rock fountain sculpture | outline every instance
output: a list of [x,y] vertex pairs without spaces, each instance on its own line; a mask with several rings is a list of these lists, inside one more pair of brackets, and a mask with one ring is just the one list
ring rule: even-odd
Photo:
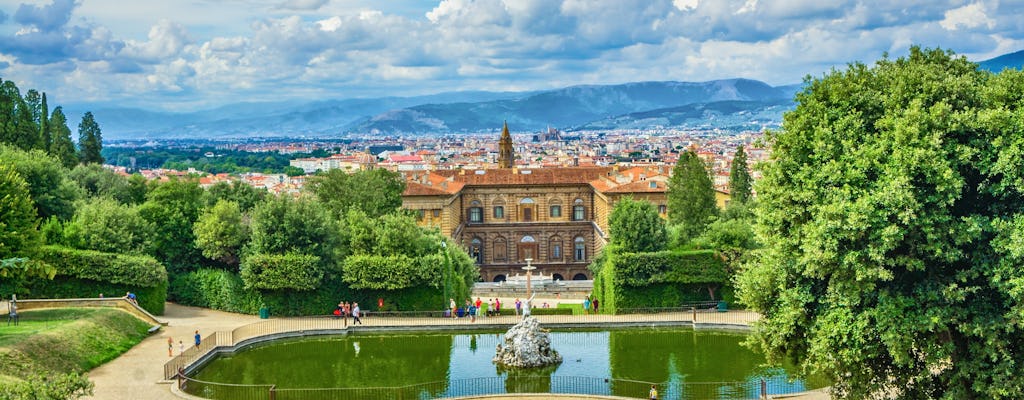
[[540,327],[539,321],[535,318],[527,316],[520,322],[509,329],[505,335],[504,345],[498,344],[493,362],[503,367],[534,368],[558,364],[562,362],[562,358],[557,351],[551,348],[551,341],[548,332]]

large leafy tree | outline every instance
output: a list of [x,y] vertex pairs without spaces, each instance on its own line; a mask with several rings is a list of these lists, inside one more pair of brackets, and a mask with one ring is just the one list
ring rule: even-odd
[[32,202],[26,181],[20,176],[10,163],[0,160],[0,259],[29,256],[42,242],[37,228],[39,220]]
[[624,252],[652,252],[664,250],[667,246],[668,238],[664,221],[658,214],[652,203],[645,201],[635,201],[630,198],[624,198],[615,204],[614,208],[609,218],[609,226],[611,237],[611,242]]
[[261,188],[257,188],[239,181],[233,182],[219,182],[208,188],[207,191],[206,202],[209,206],[213,206],[221,200],[236,202],[241,212],[247,212],[252,209],[255,205],[263,201],[268,194],[267,190]]
[[713,184],[705,164],[692,150],[682,152],[668,183],[668,218],[670,223],[679,226],[679,231],[683,240],[688,240],[701,234],[707,225],[718,212]]
[[146,190],[145,179],[140,175],[135,175],[131,178],[123,176],[98,164],[82,164],[71,170],[69,177],[85,190],[90,197],[109,197],[123,204],[141,204],[145,199]]
[[754,341],[776,363],[789,355],[810,371],[830,376],[838,398],[1024,399],[1024,366],[1018,354],[1024,343],[1024,165],[1024,72],[1008,70],[996,75],[978,71],[976,65],[946,52],[914,47],[906,58],[880,60],[873,66],[855,64],[812,81],[797,96],[797,108],[785,116],[782,130],[766,136],[773,152],[758,186],[757,233],[764,246],[738,276],[739,298],[765,317],[756,327]]
[[147,201],[141,205],[140,215],[155,226],[152,255],[167,266],[169,272],[187,272],[197,267],[202,254],[195,246],[193,226],[202,208],[203,190],[194,180],[172,180],[157,186],[147,193]]
[[205,257],[215,260],[234,267],[238,266],[241,249],[248,239],[249,231],[247,222],[243,220],[243,215],[237,202],[221,200],[201,215],[194,225],[193,229],[197,246]]
[[752,197],[752,178],[748,169],[747,158],[744,148],[741,144],[735,153],[731,166],[729,181],[730,201],[737,203],[745,203]]
[[52,216],[56,217],[61,220],[68,220],[74,214],[74,202],[82,196],[82,191],[76,184],[67,177],[69,171],[56,160],[39,150],[35,150],[27,152],[8,146],[0,145],[0,160],[5,161],[14,167],[17,172],[26,180],[30,194],[37,211],[38,216],[45,220]]
[[352,174],[336,169],[310,178],[309,189],[337,218],[342,218],[350,208],[360,209],[371,218],[394,212],[401,206],[401,195],[405,188],[405,182],[398,173],[380,169],[361,171]]
[[101,154],[102,146],[102,133],[99,125],[91,112],[86,112],[83,116],[78,128],[79,138],[80,161],[84,164],[96,163],[101,164],[105,161]]
[[64,228],[65,243],[73,247],[82,249],[118,253],[146,254],[150,249],[155,225],[141,217],[138,207],[125,205],[113,199],[105,197],[97,197],[81,203],[76,211],[75,216]]
[[339,269],[339,243],[338,224],[320,203],[311,198],[271,197],[253,208],[251,222],[251,239],[245,250],[245,254],[285,254],[289,253],[304,254],[318,257],[319,265],[323,271],[333,271]]
[[59,160],[67,168],[72,168],[78,164],[78,158],[74,144],[71,139],[71,132],[67,125],[66,117],[61,106],[57,106],[54,110],[47,125],[50,137],[52,141],[48,150],[51,155]]

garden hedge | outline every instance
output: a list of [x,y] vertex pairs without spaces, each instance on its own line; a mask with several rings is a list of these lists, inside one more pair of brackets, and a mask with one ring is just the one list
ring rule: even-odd
[[[57,246],[42,246],[39,253],[39,258],[57,269],[57,274],[53,280],[35,279],[25,282],[22,286],[26,290],[20,293],[23,298],[95,298],[102,294],[107,297],[120,297],[130,290],[137,295],[139,305],[150,313],[158,315],[163,314],[167,291],[167,272],[163,265],[151,257],[74,249]],[[7,294],[15,290],[8,284],[0,285],[0,291]]]
[[[732,296],[729,275],[721,259],[716,252],[708,250],[688,251],[668,251],[644,253],[622,253],[606,248],[606,252],[600,258],[603,264],[595,267],[599,271],[595,277],[593,294],[600,300],[602,312],[615,313],[617,309],[660,307],[677,307],[685,303],[726,299],[730,300]],[[716,287],[716,298],[712,299],[707,290],[709,286]]]

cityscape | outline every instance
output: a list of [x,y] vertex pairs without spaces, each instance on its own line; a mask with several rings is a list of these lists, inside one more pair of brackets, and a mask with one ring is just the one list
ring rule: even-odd
[[984,0],[913,1],[675,0],[232,0],[228,1],[0,0],[0,312],[0,400],[143,400],[642,399],[703,400],[1024,399],[1024,30],[1024,2]]

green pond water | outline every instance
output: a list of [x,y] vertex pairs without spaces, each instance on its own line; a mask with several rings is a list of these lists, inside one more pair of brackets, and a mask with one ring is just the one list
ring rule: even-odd
[[[763,378],[771,394],[791,393],[826,386],[826,382],[791,380],[789,367],[768,369],[761,367],[764,359],[741,345],[745,334],[679,328],[556,331],[551,333],[552,347],[563,356],[563,364],[540,370],[522,371],[498,369],[491,361],[497,345],[503,341],[503,332],[351,333],[347,335],[281,340],[248,348],[233,355],[218,357],[192,376],[199,381],[254,385],[276,385],[276,399],[348,399],[397,398],[414,399],[496,393],[542,392],[602,394],[645,397],[651,383],[658,383],[662,398],[757,398]],[[188,392],[210,398],[258,398],[267,388],[228,387],[191,383]],[[307,390],[303,388],[342,388],[330,390]]]

